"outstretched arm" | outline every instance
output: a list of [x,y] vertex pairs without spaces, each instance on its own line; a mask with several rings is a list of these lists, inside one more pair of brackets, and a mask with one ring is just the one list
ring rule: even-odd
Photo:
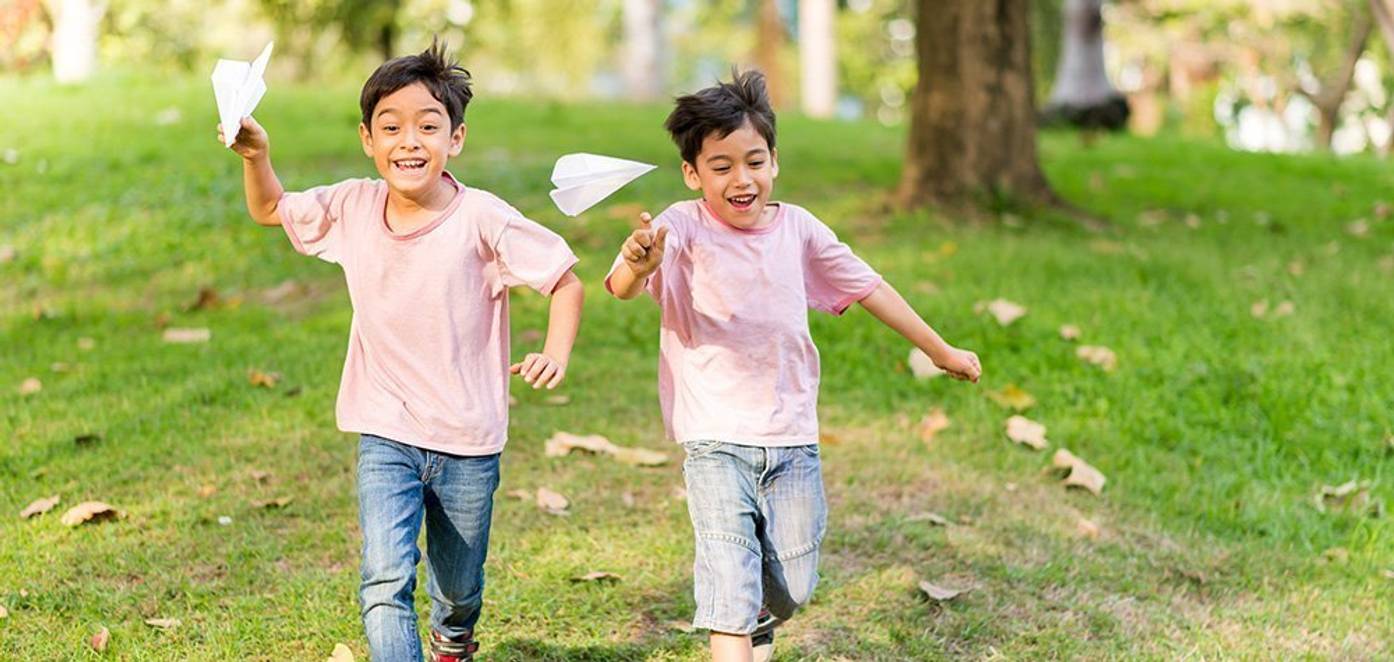
[[874,291],[859,302],[865,309],[885,324],[906,338],[927,355],[936,366],[958,379],[977,382],[981,374],[981,366],[977,355],[973,352],[956,348],[950,345],[916,313],[898,292],[883,280]]
[[[232,146],[233,151],[243,158],[244,168],[244,186],[248,211],[255,222],[264,226],[279,226],[280,222],[276,212],[279,201],[284,192],[283,188],[272,167],[269,155],[269,139],[265,130],[251,116],[242,118],[240,129]],[[223,143],[223,130],[220,125],[218,134],[219,142]]]
[[551,295],[547,336],[542,353],[528,353],[522,361],[509,367],[512,373],[521,375],[526,383],[532,385],[534,389],[544,387],[552,390],[563,380],[576,335],[578,331],[584,296],[584,288],[579,279],[569,270],[558,282]]
[[667,226],[661,227],[656,231],[651,228],[652,216],[646,212],[640,214],[641,227],[633,231],[622,245],[621,252],[624,257],[622,268],[616,268],[608,279],[608,287],[616,297],[623,300],[632,299],[643,290],[645,281],[661,264],[666,246]]

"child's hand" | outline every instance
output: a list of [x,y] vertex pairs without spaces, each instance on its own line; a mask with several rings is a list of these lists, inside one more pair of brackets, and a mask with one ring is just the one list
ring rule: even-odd
[[[269,148],[269,138],[263,127],[250,116],[245,116],[241,121],[240,129],[231,148],[235,152],[247,160],[254,160],[266,154]],[[226,144],[223,128],[220,124],[218,130],[218,136],[219,144]]]
[[521,375],[525,382],[531,385],[535,389],[540,388],[545,385],[548,390],[555,388],[564,378],[566,367],[564,363],[556,360],[542,353],[528,353],[523,360],[510,366],[510,373]]
[[640,215],[642,227],[633,231],[623,244],[621,251],[629,268],[639,278],[646,277],[655,271],[662,262],[668,230],[667,226],[661,227],[655,232],[651,227],[652,216],[645,212]]
[[977,384],[982,372],[982,368],[978,357],[975,352],[949,347],[940,356],[930,356],[935,365],[955,379],[970,381]]

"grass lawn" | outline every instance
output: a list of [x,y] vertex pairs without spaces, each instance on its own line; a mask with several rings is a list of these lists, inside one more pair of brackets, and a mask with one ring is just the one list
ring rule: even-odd
[[[1372,159],[1236,154],[1210,143],[1108,136],[1087,147],[1071,134],[1042,137],[1044,167],[1064,197],[1114,222],[1116,231],[1093,235],[1060,218],[1011,210],[984,220],[886,212],[904,133],[868,123],[821,123],[783,117],[777,197],[804,205],[826,220],[953,342],[980,352],[987,372],[980,386],[911,378],[906,343],[863,311],[813,320],[823,362],[824,469],[832,513],[815,603],[780,632],[778,659],[1087,658],[1383,658],[1394,655],[1394,529],[1387,518],[1315,507],[1321,486],[1368,480],[1371,500],[1390,498],[1394,367],[1394,166]],[[351,312],[338,268],[294,253],[281,231],[256,227],[243,212],[239,159],[215,143],[212,96],[203,79],[170,81],[115,75],[83,90],[1,79],[0,149],[18,150],[0,165],[0,588],[0,660],[92,659],[88,637],[109,627],[108,659],[322,660],[339,641],[366,657],[356,603],[358,542],[353,476],[355,439],[334,429],[333,406]],[[691,544],[678,464],[638,469],[596,456],[545,457],[542,442],[556,430],[605,435],[618,443],[666,451],[655,396],[658,308],[607,297],[600,281],[634,214],[688,196],[660,123],[666,108],[507,101],[483,96],[470,107],[466,151],[452,169],[466,183],[492,190],[572,241],[589,299],[561,406],[519,385],[494,524],[481,638],[484,660],[689,660],[705,656],[705,639],[673,624],[691,616]],[[292,189],[373,173],[356,142],[357,88],[297,89],[276,85],[259,110],[283,182]],[[551,164],[560,153],[587,150],[661,163],[661,168],[578,220],[563,218],[546,197]],[[1026,415],[1049,426],[1050,451],[1036,452],[1006,440],[1007,410],[985,395],[1013,383],[1038,400]],[[1064,446],[1109,477],[1101,497],[1067,490],[1043,470]],[[514,353],[521,356],[545,321],[545,298],[518,291],[513,306]],[[1081,361],[1057,329],[1067,323],[1118,355],[1111,373]],[[123,520],[66,528],[58,518],[69,506],[95,498],[125,511]],[[558,518],[506,493],[546,486],[572,498],[571,515]],[[1028,307],[1027,316],[1005,328],[973,306],[1000,296]],[[972,591],[944,605],[926,601],[914,588],[922,578]],[[162,343],[160,325],[210,328],[210,343]],[[918,420],[940,406],[952,423],[930,443],[920,440]],[[60,506],[29,521],[16,516],[31,500],[59,494]],[[249,369],[284,375],[273,389],[249,384]],[[619,583],[572,583],[590,570],[621,574]],[[203,287],[219,294],[215,306],[191,307]],[[930,511],[954,522],[939,528],[916,516]],[[180,619],[170,631],[145,625],[148,618]],[[20,385],[32,376],[43,389],[23,396]],[[252,501],[290,497],[279,510]]]

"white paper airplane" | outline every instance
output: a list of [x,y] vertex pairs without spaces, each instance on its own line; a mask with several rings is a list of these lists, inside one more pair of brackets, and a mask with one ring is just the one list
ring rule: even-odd
[[267,90],[263,77],[274,43],[270,42],[252,62],[218,59],[211,78],[225,143],[230,148],[240,130],[241,119],[251,114]]
[[560,156],[554,167],[551,180],[556,188],[549,193],[557,207],[568,216],[575,216],[583,212],[635,179],[655,169],[655,165],[617,158],[585,153],[574,153]]

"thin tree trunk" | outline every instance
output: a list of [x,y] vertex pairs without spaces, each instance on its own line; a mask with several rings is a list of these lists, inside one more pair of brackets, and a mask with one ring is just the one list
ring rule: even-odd
[[662,94],[664,87],[664,73],[660,63],[663,42],[662,25],[662,0],[623,0],[623,59],[622,67],[627,97],[642,101],[658,99]]
[[784,28],[779,13],[777,0],[760,0],[757,12],[757,33],[755,59],[758,68],[765,74],[767,89],[772,105],[778,108],[783,107],[787,98],[787,93],[779,56],[785,41]]
[[[1339,121],[1339,113],[1351,85],[1355,69],[1360,57],[1364,53],[1369,36],[1374,26],[1372,15],[1377,15],[1378,9],[1367,12],[1357,10],[1352,29],[1350,42],[1340,67],[1331,77],[1320,83],[1320,89],[1312,91],[1299,88],[1299,92],[1312,101],[1318,112],[1318,122],[1316,140],[1317,147],[1324,150],[1330,150],[1333,136]],[[1377,4],[1381,0],[1371,0]]]
[[799,28],[798,32],[801,76],[800,83],[802,110],[809,116],[823,118],[831,117],[835,113],[837,90],[837,75],[834,27],[836,8],[835,0],[800,0],[798,14]]
[[897,197],[902,206],[913,207],[931,203],[956,205],[973,202],[983,194],[1002,194],[1037,202],[1056,202],[1037,162],[1036,127],[1029,43],[1028,0],[916,0],[916,44],[919,78],[910,103],[911,119],[905,162]]

